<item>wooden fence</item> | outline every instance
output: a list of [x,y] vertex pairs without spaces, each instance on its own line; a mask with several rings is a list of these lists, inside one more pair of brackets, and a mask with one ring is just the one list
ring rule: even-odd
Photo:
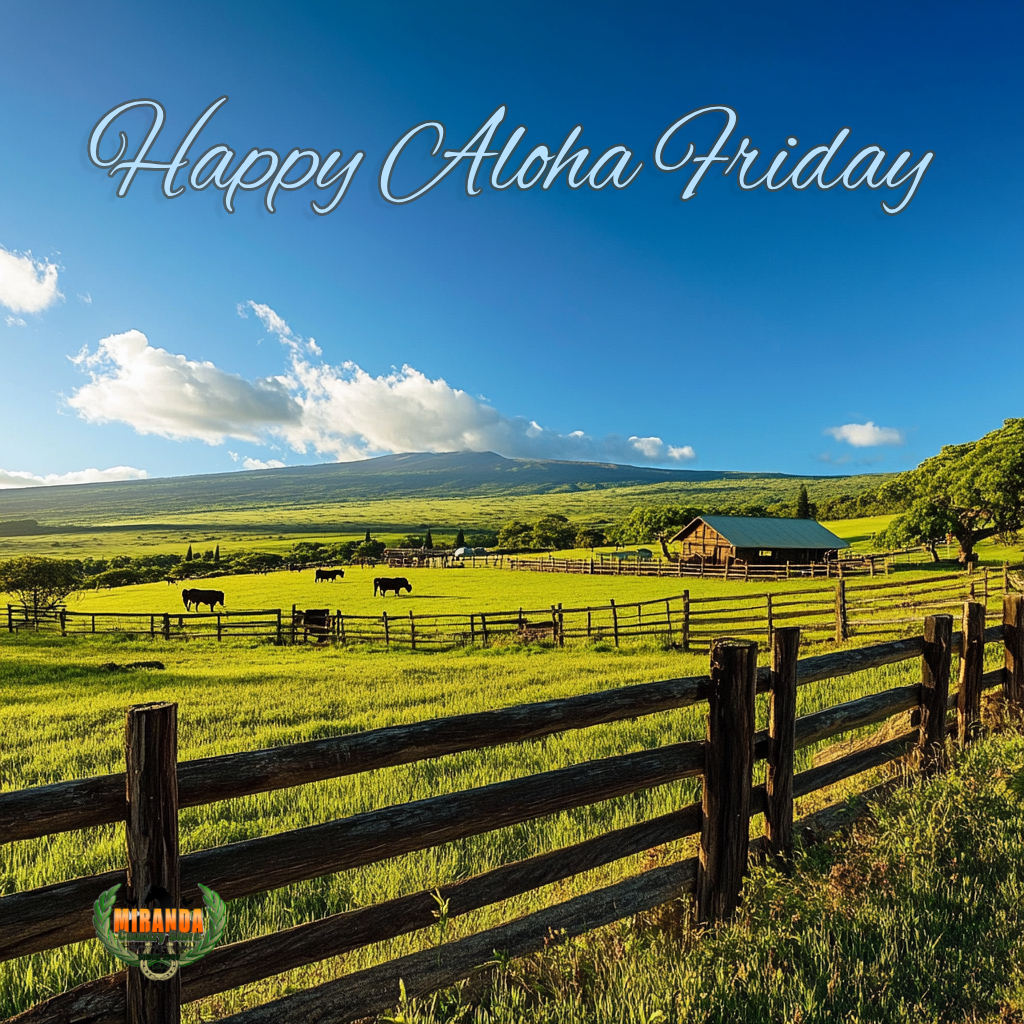
[[277,643],[372,643],[418,650],[445,650],[473,644],[543,641],[564,645],[566,641],[607,641],[616,645],[629,638],[661,638],[685,650],[704,649],[722,632],[754,639],[767,646],[777,626],[800,625],[805,641],[899,635],[918,623],[920,611],[954,606],[966,599],[979,600],[991,615],[998,615],[998,597],[1008,589],[1007,573],[990,573],[987,569],[973,574],[956,573],[936,575],[913,581],[893,579],[873,583],[841,580],[802,590],[694,598],[689,593],[633,603],[567,608],[557,603],[541,609],[513,609],[461,614],[423,614],[396,612],[401,602],[388,598],[391,608],[378,615],[348,614],[339,609],[227,611],[215,613],[158,613],[78,612],[60,608],[42,613],[30,607],[7,605],[8,631],[27,629],[58,631],[63,635],[113,633],[145,639],[227,639],[235,637],[265,637]]
[[[152,884],[165,888],[176,903],[197,900],[200,881],[228,901],[701,775],[703,802],[444,885],[219,947],[169,981],[149,981],[134,967],[77,986],[11,1018],[21,1024],[177,1024],[182,1004],[434,925],[439,899],[453,918],[685,837],[699,836],[700,856],[649,870],[479,933],[379,964],[231,1016],[232,1024],[306,1024],[309,1020],[352,1021],[395,1007],[403,990],[411,998],[454,984],[500,954],[517,957],[693,892],[698,920],[727,918],[736,907],[749,855],[756,850],[786,859],[793,845],[795,799],[918,751],[920,763],[941,767],[949,709],[956,708],[955,736],[966,743],[979,728],[982,691],[997,686],[1018,713],[1024,704],[1024,594],[1005,595],[1001,624],[985,629],[983,606],[965,603],[960,634],[951,615],[930,615],[913,638],[798,660],[799,628],[778,628],[773,637],[771,668],[757,669],[754,643],[725,637],[712,646],[709,675],[642,684],[543,702],[194,761],[177,762],[177,704],[159,703],[131,707],[126,717],[125,772],[0,794],[0,829],[8,842],[123,821],[126,829],[126,868],[0,896],[0,958],[8,959],[93,939],[92,903],[103,890],[125,883],[132,902]],[[667,711],[707,702],[707,739],[636,751],[178,856],[178,809],[208,803]],[[922,683],[876,693],[796,718],[796,687],[913,658],[921,660]],[[794,775],[795,749],[909,712],[914,716],[903,734]],[[755,731],[755,693],[770,693],[768,730]],[[984,673],[985,645],[1003,643],[1003,667]],[[765,815],[764,841],[750,843],[749,819]],[[959,652],[959,691],[949,694],[952,653]],[[766,785],[753,786],[753,764],[767,759]]]
[[841,579],[864,575],[887,575],[895,564],[933,563],[930,552],[922,547],[882,553],[872,553],[808,563],[756,564],[726,560],[725,565],[709,564],[702,559],[687,561],[671,561],[660,558],[622,558],[606,553],[587,559],[566,559],[553,556],[537,557],[507,558],[502,566],[510,570],[595,575],[675,577],[691,577],[740,581],[772,581],[809,578]]

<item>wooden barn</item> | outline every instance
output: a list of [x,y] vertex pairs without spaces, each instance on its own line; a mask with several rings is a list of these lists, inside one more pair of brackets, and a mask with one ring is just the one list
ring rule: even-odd
[[802,519],[705,515],[695,519],[669,540],[681,544],[680,556],[685,561],[702,561],[708,565],[723,565],[737,562],[751,564],[805,564],[837,557],[838,550],[851,546],[812,519]]

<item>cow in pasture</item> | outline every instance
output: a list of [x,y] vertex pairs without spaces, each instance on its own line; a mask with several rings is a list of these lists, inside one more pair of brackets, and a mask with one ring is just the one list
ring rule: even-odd
[[344,569],[333,569],[327,570],[318,568],[315,572],[315,582],[328,581],[336,581],[337,579],[344,578]]
[[410,593],[412,592],[412,586],[406,578],[402,577],[391,578],[385,577],[374,578],[374,597],[379,592],[381,596],[386,596],[388,591],[393,591],[397,597],[403,589]]
[[193,604],[197,609],[203,605],[210,605],[210,613],[213,613],[215,605],[219,604],[223,607],[225,606],[224,593],[216,590],[212,590],[190,589],[183,592],[183,599],[187,609]]

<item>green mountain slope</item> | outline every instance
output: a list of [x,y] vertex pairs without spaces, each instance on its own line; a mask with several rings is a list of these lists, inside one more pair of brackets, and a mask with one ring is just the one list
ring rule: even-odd
[[227,514],[256,523],[269,514],[285,514],[290,520],[302,509],[420,499],[486,499],[565,494],[600,491],[592,497],[593,507],[640,503],[647,494],[652,502],[766,502],[793,499],[801,483],[813,483],[814,493],[821,497],[841,493],[857,494],[877,486],[883,478],[877,474],[854,477],[801,477],[784,474],[679,470],[597,463],[510,459],[492,453],[461,452],[437,454],[418,453],[393,455],[362,461],[242,472],[69,486],[0,490],[0,521],[35,519],[48,525],[159,521],[194,521]]

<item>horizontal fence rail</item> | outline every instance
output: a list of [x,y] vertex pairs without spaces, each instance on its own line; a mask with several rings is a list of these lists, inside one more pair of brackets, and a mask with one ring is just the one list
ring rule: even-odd
[[[451,883],[221,947],[182,971],[180,988],[164,985],[158,996],[177,1014],[176,1006],[436,924],[437,899],[456,917],[670,842],[700,835],[701,857],[655,868],[488,930],[357,972],[234,1015],[237,1024],[318,1019],[351,1021],[396,1005],[400,978],[408,995],[424,994],[467,977],[497,949],[513,956],[544,948],[554,932],[570,937],[694,891],[701,920],[727,916],[735,905],[749,852],[786,858],[791,848],[796,799],[916,752],[922,765],[940,762],[947,733],[969,743],[979,727],[981,693],[998,685],[1011,706],[1024,706],[1024,595],[1006,594],[1000,623],[986,628],[982,603],[964,603],[959,633],[950,614],[930,614],[916,637],[798,660],[799,628],[780,628],[773,635],[772,666],[756,670],[752,641],[723,638],[712,647],[710,675],[643,684],[533,704],[196,761],[155,761],[149,749],[174,750],[175,705],[144,705],[130,709],[125,773],[0,794],[0,820],[6,841],[124,819],[128,851],[157,847],[169,851],[163,883],[187,900],[201,881],[231,900],[701,775],[703,802]],[[708,738],[625,753],[200,851],[177,859],[176,824],[133,806],[133,793],[164,791],[172,810],[261,791],[652,714],[708,701]],[[127,880],[123,869],[0,897],[0,958],[19,957],[90,938],[92,903],[102,890]],[[78,986],[27,1010],[16,1020],[41,1024],[163,1024],[151,990],[132,968]],[[795,691],[801,685],[919,657],[923,680],[796,717]],[[794,750],[909,713],[909,730],[794,774]],[[769,729],[755,732],[755,691],[770,695]],[[983,672],[984,645],[1002,642],[1003,667]],[[746,821],[764,813],[767,835],[752,845]],[[758,758],[767,760],[767,782],[755,787],[751,767]],[[959,689],[951,693],[952,654],[959,652]]]
[[401,602],[392,598],[379,615],[349,614],[339,609],[277,609],[176,613],[79,612],[62,607],[46,610],[7,605],[7,631],[33,630],[71,635],[112,633],[150,640],[264,638],[278,644],[306,643],[369,644],[426,651],[508,642],[608,642],[617,646],[626,639],[655,639],[688,650],[706,650],[715,638],[726,633],[753,639],[767,649],[775,629],[799,625],[804,642],[899,635],[916,629],[922,612],[957,608],[966,598],[984,604],[988,618],[998,619],[1001,595],[1011,589],[1008,570],[990,572],[987,568],[977,573],[948,573],[910,581],[892,579],[876,582],[839,580],[804,590],[695,597],[687,591],[669,597],[585,607],[565,607],[560,603],[540,609],[507,609],[472,613],[428,614],[396,611]]

